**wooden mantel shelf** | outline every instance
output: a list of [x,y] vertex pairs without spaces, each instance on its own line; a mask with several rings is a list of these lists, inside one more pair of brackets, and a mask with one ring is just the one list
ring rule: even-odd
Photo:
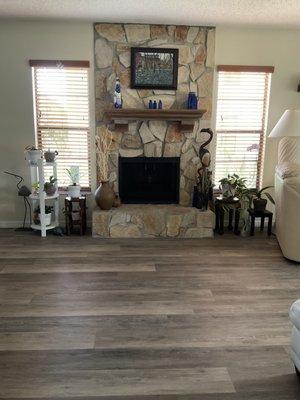
[[192,131],[194,127],[195,122],[202,117],[206,110],[168,109],[111,109],[106,111],[105,112],[105,120],[109,123],[115,125],[111,128],[118,130],[124,131],[128,129],[128,123],[132,121],[137,121],[158,120],[178,122],[178,126],[181,131]]

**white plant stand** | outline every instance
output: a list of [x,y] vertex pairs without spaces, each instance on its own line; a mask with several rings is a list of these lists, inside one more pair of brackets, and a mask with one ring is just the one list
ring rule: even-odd
[[[29,196],[32,202],[32,206],[33,210],[39,205],[40,209],[40,224],[31,224],[31,228],[37,230],[41,231],[41,236],[46,237],[46,231],[59,226],[59,196],[58,191],[52,196],[48,196],[44,190],[45,177],[44,172],[44,168],[45,166],[53,168],[53,177],[57,179],[57,167],[56,162],[49,163],[42,159],[40,159],[36,165],[29,164],[30,171],[31,187],[34,183],[39,182],[39,191],[37,195],[32,194]],[[46,225],[45,216],[45,207],[47,200],[54,200],[54,221],[50,225]]]

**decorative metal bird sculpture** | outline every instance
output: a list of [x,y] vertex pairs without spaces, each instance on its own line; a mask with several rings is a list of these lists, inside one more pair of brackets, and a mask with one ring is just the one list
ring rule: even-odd
[[206,128],[201,130],[201,132],[205,132],[209,134],[209,139],[202,144],[199,149],[199,156],[201,165],[197,172],[198,172],[197,180],[195,188],[194,187],[193,206],[205,210],[208,208],[209,203],[213,198],[212,172],[208,169],[210,165],[211,161],[211,156],[209,150],[205,148],[212,140],[213,136],[212,129]]
[[18,196],[19,196],[23,197],[24,205],[24,215],[23,224],[22,228],[18,228],[17,230],[23,230],[23,231],[27,230],[31,230],[31,228],[27,228],[25,227],[27,214],[27,206],[29,210],[30,223],[31,225],[31,208],[30,203],[27,198],[31,193],[30,189],[26,186],[24,185],[20,186],[21,184],[24,180],[22,176],[6,171],[3,173],[13,176],[19,180],[16,186],[17,186],[18,192]]
[[209,139],[200,146],[199,151],[199,156],[202,167],[209,167],[211,162],[211,157],[210,152],[209,150],[205,148],[211,142],[213,138],[213,131],[209,128],[205,128],[200,130],[200,132],[204,132],[209,134],[210,135]]

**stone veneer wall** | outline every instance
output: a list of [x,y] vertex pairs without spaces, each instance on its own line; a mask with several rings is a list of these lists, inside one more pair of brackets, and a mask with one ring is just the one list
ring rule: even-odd
[[[153,157],[170,157],[181,156],[180,205],[190,205],[192,192],[196,177],[196,172],[199,165],[198,151],[201,143],[206,140],[206,136],[200,133],[201,128],[211,126],[211,110],[213,85],[214,45],[215,29],[206,27],[123,24],[111,24],[95,23],[94,27],[95,41],[95,84],[96,106],[96,127],[103,125],[103,118],[104,110],[112,106],[114,88],[116,77],[120,78],[122,88],[123,108],[147,108],[150,99],[162,100],[164,108],[181,109],[186,107],[186,101],[189,90],[198,93],[200,100],[200,108],[207,110],[200,122],[196,124],[192,133],[181,133],[178,129],[176,124],[162,121],[131,122],[127,133],[113,132],[113,142],[109,157],[109,180],[114,186],[115,191],[118,192],[118,155],[130,157],[140,156]],[[130,89],[130,47],[166,47],[179,48],[178,90],[174,91],[156,90],[140,90]]]

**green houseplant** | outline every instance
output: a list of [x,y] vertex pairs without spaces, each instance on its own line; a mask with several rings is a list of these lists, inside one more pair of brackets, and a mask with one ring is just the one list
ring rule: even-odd
[[[53,206],[45,205],[45,220],[46,226],[47,226],[51,224],[51,217],[53,209]],[[41,217],[40,206],[37,206],[34,211],[34,221],[36,224],[40,224]]]
[[53,196],[56,192],[57,189],[55,184],[57,180],[57,179],[52,176],[50,176],[49,181],[45,182],[44,185],[44,189],[47,195],[49,196]]
[[222,196],[229,199],[234,197],[237,193],[237,191],[242,190],[240,189],[246,188],[246,179],[244,178],[240,178],[239,175],[235,174],[230,175],[230,173],[226,178],[222,178],[219,182],[220,184],[220,188],[222,192]]
[[71,183],[68,187],[68,195],[73,198],[77,198],[80,197],[80,193],[81,187],[78,182],[79,182],[79,167],[77,166],[73,166],[69,168],[71,169],[66,169],[66,172],[69,178]]
[[[266,208],[267,203],[267,199],[273,204],[275,204],[275,202],[273,198],[270,193],[266,192],[266,190],[273,187],[274,186],[268,186],[261,189],[258,189],[254,188],[249,190],[252,197],[253,203],[253,207],[256,212],[264,212]],[[266,198],[262,198],[263,194]]]

